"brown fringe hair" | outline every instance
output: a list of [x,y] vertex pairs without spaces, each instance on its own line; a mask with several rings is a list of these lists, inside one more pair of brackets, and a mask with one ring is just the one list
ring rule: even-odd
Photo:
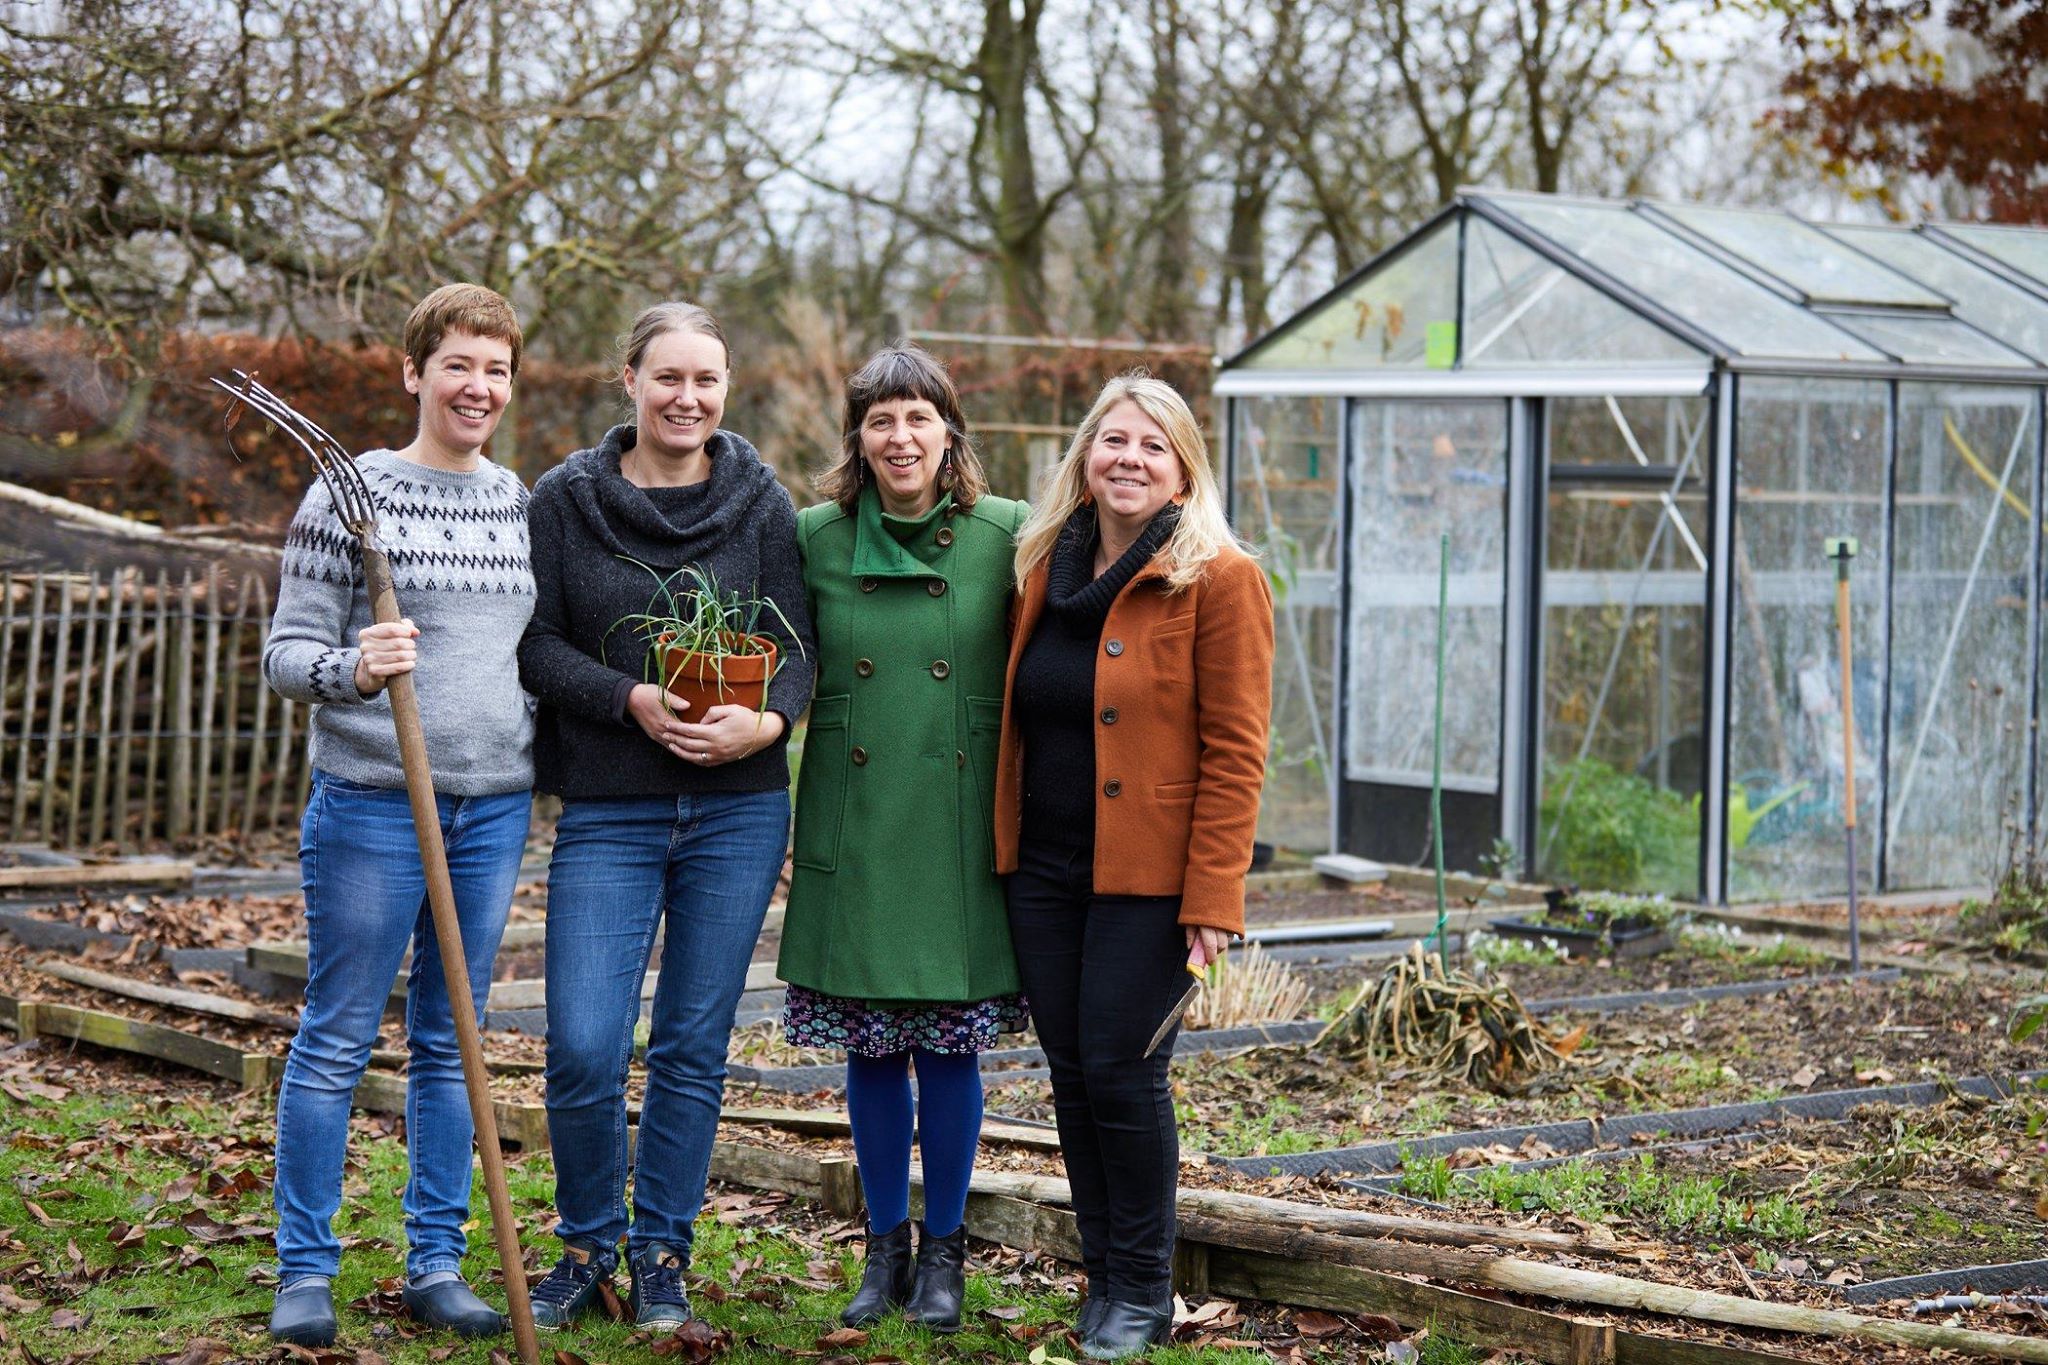
[[941,492],[950,492],[957,507],[966,512],[988,491],[986,477],[967,428],[956,387],[942,363],[914,342],[880,349],[846,381],[841,444],[836,460],[813,480],[817,491],[851,516],[855,513],[862,489],[870,476],[861,441],[861,428],[870,409],[877,404],[902,399],[930,401],[947,429],[950,443],[936,479]]
[[451,283],[435,289],[415,306],[408,318],[403,333],[404,351],[417,374],[424,374],[426,362],[452,331],[505,341],[509,347],[512,374],[516,378],[523,350],[523,334],[514,307],[502,295],[484,286],[467,283]]

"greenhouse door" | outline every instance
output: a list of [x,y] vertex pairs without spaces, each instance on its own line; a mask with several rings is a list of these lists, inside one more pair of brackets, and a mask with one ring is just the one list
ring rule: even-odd
[[1604,889],[1696,895],[1700,890],[1708,530],[1703,474],[1710,422],[1705,398],[1550,398],[1544,405],[1547,465],[1542,551],[1539,737],[1533,849],[1524,866],[1545,879]]
[[1348,519],[1340,822],[1342,849],[1386,861],[1422,865],[1431,862],[1430,796],[1441,536],[1450,535],[1443,768],[1445,852],[1452,868],[1482,869],[1503,826],[1503,670],[1511,629],[1505,567],[1510,561],[1510,437],[1514,407],[1508,400],[1432,401],[1372,399],[1350,404],[1350,515]]

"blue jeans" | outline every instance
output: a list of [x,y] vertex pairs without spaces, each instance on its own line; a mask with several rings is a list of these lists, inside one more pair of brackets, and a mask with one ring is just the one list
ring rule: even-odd
[[629,1257],[659,1241],[687,1255],[704,1194],[723,1092],[727,1049],[746,974],[786,853],[791,808],[786,788],[766,792],[568,801],[558,824],[549,877],[546,964],[547,1033],[546,1096],[561,1239],[612,1249],[629,1230],[624,1195],[628,1163],[625,1091],[643,980],[657,927],[666,926],[645,1062],[646,1083],[633,1165],[636,1170]]
[[[406,1129],[410,1175],[403,1195],[409,1276],[457,1269],[466,1249],[474,1130],[407,792],[359,785],[317,770],[303,820],[300,852],[308,934],[308,976],[302,1021],[292,1043],[277,1104],[275,1201],[280,1280],[337,1273],[341,1249],[331,1224],[340,1204],[352,1093],[370,1058],[393,981],[410,946],[406,1025],[411,1054],[407,1080]],[[497,795],[437,798],[474,1004],[482,1011],[531,820],[530,791]]]

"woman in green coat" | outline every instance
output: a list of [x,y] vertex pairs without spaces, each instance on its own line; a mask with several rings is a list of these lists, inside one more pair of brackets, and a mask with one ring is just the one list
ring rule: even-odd
[[[964,1288],[964,1206],[983,1114],[978,1054],[1026,1024],[1001,887],[993,870],[992,807],[1005,671],[1015,533],[1028,510],[1023,503],[988,496],[951,378],[928,352],[906,345],[880,351],[847,381],[841,452],[818,486],[830,501],[800,512],[798,538],[818,645],[817,688],[803,749],[790,890],[778,971],[789,986],[784,1029],[792,1045],[847,1051],[847,1100],[868,1214],[868,1255],[861,1285],[841,1319],[859,1327],[898,1309],[941,1332],[959,1329]],[[913,1268],[908,1175],[913,1131],[921,1147],[926,1199]]]

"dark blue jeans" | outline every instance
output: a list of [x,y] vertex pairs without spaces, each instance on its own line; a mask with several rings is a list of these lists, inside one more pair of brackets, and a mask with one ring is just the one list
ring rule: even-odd
[[547,1037],[546,1090],[561,1238],[611,1248],[629,1231],[624,1196],[628,1164],[625,1093],[642,985],[657,927],[665,929],[646,1058],[646,1085],[633,1164],[636,1174],[628,1254],[659,1241],[687,1254],[703,1199],[726,1074],[726,1053],[745,976],[787,849],[791,805],[785,788],[766,792],[568,801],[559,821],[550,872],[546,959]]
[[[404,790],[373,788],[317,772],[302,823],[301,860],[308,933],[308,977],[302,1021],[291,1046],[278,1101],[274,1196],[281,1281],[337,1273],[341,1250],[331,1225],[340,1204],[348,1123],[354,1089],[369,1060],[393,981],[410,946],[406,1023],[411,1055],[407,1078],[406,1132],[410,1173],[403,1197],[409,1275],[457,1269],[464,1254],[472,1178],[473,1125],[408,797]],[[529,827],[531,792],[437,799],[475,1009],[484,1006]]]

